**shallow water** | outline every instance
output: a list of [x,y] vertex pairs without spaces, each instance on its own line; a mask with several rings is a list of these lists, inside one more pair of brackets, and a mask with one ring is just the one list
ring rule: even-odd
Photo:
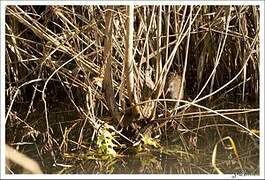
[[[221,120],[215,117],[215,121],[220,123],[219,134],[215,126],[210,126],[213,121],[209,118],[206,120],[202,120],[200,127],[204,127],[197,130],[193,130],[197,125],[193,127],[189,126],[190,131],[178,131],[170,128],[167,133],[163,133],[158,141],[162,148],[154,148],[146,145],[141,152],[137,152],[131,147],[127,149],[116,149],[118,156],[116,157],[105,156],[105,157],[96,155],[92,157],[88,150],[76,150],[73,152],[66,151],[64,154],[60,153],[56,155],[56,164],[49,153],[38,155],[38,145],[23,145],[25,153],[37,161],[45,173],[50,174],[215,174],[218,172],[213,168],[212,161],[213,150],[216,144],[220,139],[228,136],[232,138],[235,144],[239,156],[239,160],[233,150],[226,147],[232,146],[228,141],[224,141],[225,146],[220,143],[217,150],[216,157],[216,165],[224,174],[236,174],[259,175],[259,139],[254,137],[230,124],[225,125]],[[248,122],[251,122],[250,119],[258,124],[259,118],[258,113],[251,113],[248,117]],[[14,173],[26,173],[18,167],[15,167]],[[205,122],[203,126],[203,121]]]

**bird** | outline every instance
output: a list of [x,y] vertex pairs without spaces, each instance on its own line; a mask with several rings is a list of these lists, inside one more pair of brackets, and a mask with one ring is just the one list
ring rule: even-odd
[[168,82],[168,86],[166,91],[166,95],[167,95],[172,99],[176,99],[180,100],[184,98],[184,94],[185,80],[184,82],[182,90],[181,89],[182,80],[182,76],[177,73],[172,73],[170,74],[169,75]]

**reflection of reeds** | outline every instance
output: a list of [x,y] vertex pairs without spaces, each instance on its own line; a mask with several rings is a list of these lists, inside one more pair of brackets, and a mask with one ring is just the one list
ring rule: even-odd
[[[219,116],[245,131],[250,132],[251,121],[239,122],[218,111],[235,102],[243,106],[247,103],[258,110],[259,90],[259,40],[260,19],[259,6],[104,6],[6,6],[6,105],[6,124],[8,141],[20,141],[20,137],[15,137],[12,127],[17,126],[16,131],[26,136],[32,132],[45,132],[47,139],[41,140],[47,144],[48,150],[55,150],[56,144],[63,144],[63,151],[59,145],[59,150],[64,152],[75,146],[79,148],[87,147],[92,148],[100,128],[105,128],[123,137],[122,140],[133,142],[136,138],[129,133],[139,132],[147,126],[155,131],[155,122],[160,133],[166,131],[166,125],[175,119],[182,124],[184,116],[189,116],[188,107],[195,111],[207,110],[209,116]],[[55,111],[55,107],[67,112],[74,111],[81,120],[67,120],[63,121],[51,117],[51,112]],[[165,99],[167,91],[169,74],[179,72],[178,85],[179,89],[175,91],[169,89],[170,99]],[[168,101],[175,103],[183,102],[175,108],[168,108]],[[215,122],[211,122],[216,128],[220,137],[222,133]],[[198,112],[196,118],[202,118],[204,112]],[[25,124],[28,130],[19,131]],[[36,118],[33,113],[39,112],[40,117]],[[185,97],[183,101],[183,94],[180,87],[185,91]],[[121,127],[129,131],[119,131]],[[180,99],[176,94],[182,94]],[[244,107],[244,113],[249,107]],[[158,119],[165,119],[161,123]]]

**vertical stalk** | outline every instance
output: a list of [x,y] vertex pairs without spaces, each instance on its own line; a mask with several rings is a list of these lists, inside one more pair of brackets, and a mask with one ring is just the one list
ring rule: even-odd
[[112,70],[111,66],[112,58],[112,28],[113,24],[112,17],[112,10],[111,12],[112,7],[108,7],[108,10],[106,11],[105,24],[105,30],[104,49],[103,56],[105,61],[104,66],[104,70],[103,89],[107,105],[112,116],[118,123],[120,119],[120,115],[118,109],[118,108],[115,102],[114,91],[113,85]]
[[161,32],[162,26],[161,28],[162,18],[162,7],[160,4],[158,7],[158,12],[157,29],[157,48],[156,65],[156,77],[155,82],[157,82],[159,78],[159,76],[162,70],[161,51],[160,53],[161,43]]
[[[133,5],[129,5],[128,7],[127,5],[127,13],[126,26],[125,47],[125,66],[127,82],[127,87],[128,95],[130,103],[132,106],[136,103],[138,102],[137,94],[136,93],[134,83],[134,73],[133,68],[134,64],[133,53],[133,21],[134,9]],[[136,115],[139,111],[137,107],[134,107],[133,110],[133,114]]]

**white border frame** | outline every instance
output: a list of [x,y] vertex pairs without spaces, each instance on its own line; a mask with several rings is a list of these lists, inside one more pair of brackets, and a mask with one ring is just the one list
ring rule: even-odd
[[[1,89],[0,93],[1,101],[0,100],[1,106],[0,110],[1,116],[1,178],[8,179],[35,179],[39,178],[50,179],[50,178],[55,179],[101,179],[105,178],[110,179],[155,179],[180,179],[213,179],[217,178],[228,179],[232,178],[251,179],[264,179],[264,2],[262,1],[203,1],[205,0],[197,1],[130,1],[62,1],[57,1],[0,1],[1,5],[1,63],[0,69],[1,75],[1,79],[0,84]],[[51,175],[47,174],[41,175],[5,175],[5,116],[5,80],[5,34],[5,9],[6,5],[52,5],[105,5],[109,4],[116,5],[166,5],[164,4],[173,5],[217,5],[259,5],[260,7],[260,66],[260,176],[238,176],[234,177],[234,175],[184,175],[179,174],[175,175],[167,174],[141,175],[143,174],[124,175],[92,175],[88,174],[76,175]]]

